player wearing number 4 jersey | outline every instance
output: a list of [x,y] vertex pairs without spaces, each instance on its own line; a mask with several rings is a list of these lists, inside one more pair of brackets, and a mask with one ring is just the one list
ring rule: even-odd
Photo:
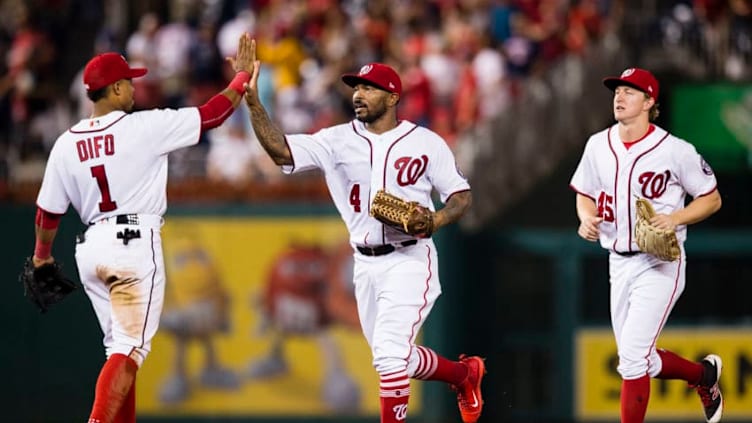
[[[650,393],[650,378],[683,380],[696,389],[700,397],[707,422],[719,423],[723,410],[723,400],[719,387],[722,363],[719,356],[710,354],[699,362],[689,361],[672,352],[656,347],[660,333],[685,286],[685,258],[683,242],[686,238],[687,225],[703,221],[722,206],[713,171],[691,145],[650,122],[657,117],[658,82],[649,71],[634,68],[625,70],[620,77],[604,78],[604,84],[614,92],[613,109],[616,124],[592,136],[587,142],[583,156],[571,180],[571,186],[576,192],[576,210],[581,223],[577,233],[588,241],[600,241],[601,246],[609,251],[611,319],[619,357],[618,370],[623,380],[621,394],[621,423],[643,423]],[[646,198],[657,213],[648,223],[662,231],[675,231],[681,251],[677,260],[667,261],[641,251],[635,240],[636,198]],[[694,197],[685,207],[685,195]]]
[[135,379],[137,371],[150,351],[151,341],[157,329],[163,303],[165,275],[160,234],[162,215],[166,212],[167,154],[174,150],[196,144],[202,132],[220,125],[240,102],[244,84],[249,78],[256,45],[246,33],[240,38],[236,58],[227,58],[237,73],[228,88],[213,97],[204,105],[173,110],[151,110],[132,113],[134,89],[130,79],[146,75],[147,69],[131,68],[123,57],[116,53],[105,53],[92,58],[85,67],[83,78],[88,97],[95,103],[92,116],[79,122],[59,137],[51,150],[41,188],[37,198],[36,245],[33,260],[37,266],[54,261],[50,251],[61,217],[71,205],[89,227],[76,246],[76,258],[80,279],[91,302],[104,335],[103,341],[107,358],[98,377],[89,423],[135,423]]
[[[464,423],[475,423],[480,416],[483,403],[480,387],[485,370],[484,360],[475,356],[461,356],[459,361],[448,360],[430,349],[414,344],[419,332],[441,291],[436,248],[426,226],[423,233],[408,234],[386,225],[369,215],[371,201],[379,190],[428,206],[433,217],[433,230],[458,220],[471,203],[470,185],[457,169],[451,152],[443,139],[433,132],[408,121],[398,121],[396,111],[401,92],[401,79],[391,67],[378,63],[366,65],[356,74],[343,75],[342,80],[354,89],[352,99],[356,119],[348,123],[324,129],[312,135],[284,135],[273,125],[259,100],[256,86],[260,66],[257,61],[245,96],[254,129],[260,142],[273,159],[287,174],[317,168],[323,170],[331,196],[348,229],[354,252],[354,281],[358,311],[363,333],[371,348],[374,366],[380,377],[381,423],[398,423],[406,420],[411,378],[447,382],[457,391],[459,410]],[[446,205],[434,213],[431,193],[434,188]]]

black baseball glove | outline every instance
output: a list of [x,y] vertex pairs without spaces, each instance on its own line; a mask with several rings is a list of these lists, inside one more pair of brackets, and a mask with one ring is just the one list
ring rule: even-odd
[[19,276],[19,281],[24,285],[24,293],[39,309],[43,314],[53,305],[61,301],[77,288],[74,282],[64,276],[61,265],[56,262],[45,264],[39,267],[35,268],[31,255],[25,261],[22,272]]

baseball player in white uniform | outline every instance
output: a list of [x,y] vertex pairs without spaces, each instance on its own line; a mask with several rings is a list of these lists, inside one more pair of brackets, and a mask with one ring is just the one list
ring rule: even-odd
[[[410,236],[386,226],[369,215],[370,201],[379,189],[431,208],[437,228],[457,221],[471,204],[471,192],[468,182],[458,169],[453,156],[445,141],[437,134],[411,122],[398,120],[396,110],[402,87],[398,74],[389,66],[379,63],[369,64],[361,68],[359,73],[343,75],[342,80],[354,89],[352,99],[356,118],[350,122],[320,130],[314,134],[285,135],[273,124],[258,98],[257,84],[260,62],[256,62],[245,96],[255,134],[270,156],[287,174],[320,168],[323,172],[332,198],[349,231],[354,257],[354,283],[359,317],[363,332],[371,348],[374,366],[380,377],[381,423],[405,422],[410,391],[409,378],[448,382],[457,392],[462,422],[471,423],[478,421],[483,405],[480,386],[485,370],[484,360],[476,356],[461,356],[459,361],[448,360],[427,347],[415,345],[417,335],[441,292],[436,247],[431,239]],[[431,193],[435,188],[446,207],[434,212]]]
[[[603,83],[614,92],[613,111],[616,124],[590,137],[580,162],[571,180],[571,187],[576,193],[576,208],[580,223],[578,234],[588,241],[600,241],[601,246],[609,251],[611,319],[619,357],[618,371],[623,380],[621,394],[621,423],[643,423],[650,393],[650,378],[685,380],[696,389],[701,399],[707,422],[720,422],[724,403],[718,386],[722,363],[720,357],[711,353],[699,363],[689,361],[670,351],[656,348],[658,337],[684,288],[686,259],[683,246],[688,225],[704,220],[720,208],[721,199],[713,171],[692,145],[650,122],[658,116],[659,83],[651,73],[642,69],[626,69],[619,77],[604,78]],[[640,251],[634,239],[635,200],[638,196],[649,199],[657,213],[650,223],[662,229],[675,229],[681,248],[681,258],[672,262],[666,262]],[[694,199],[685,206],[685,198],[688,194]]]
[[50,153],[43,181],[37,198],[36,243],[33,261],[38,266],[52,261],[51,248],[61,217],[71,204],[88,228],[76,244],[76,260],[81,282],[92,304],[102,330],[107,359],[98,377],[89,423],[135,423],[135,375],[150,350],[151,341],[157,329],[163,304],[165,277],[160,231],[166,209],[166,193],[168,152],[197,143],[202,132],[220,125],[236,108],[244,92],[243,84],[249,80],[255,54],[255,43],[245,34],[240,38],[236,58],[227,58],[237,73],[227,88],[200,106],[170,110],[164,109],[132,112],[134,90],[131,80],[146,74],[146,68],[131,68],[119,53],[106,53],[95,56],[86,65],[83,76],[88,96],[94,103],[92,117],[80,121],[57,139]]

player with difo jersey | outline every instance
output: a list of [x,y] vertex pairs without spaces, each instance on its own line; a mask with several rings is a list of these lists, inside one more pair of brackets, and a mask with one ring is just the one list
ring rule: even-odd
[[227,59],[237,73],[227,88],[198,107],[150,110],[134,112],[134,88],[131,80],[147,73],[147,69],[130,67],[124,57],[117,53],[103,53],[92,58],[84,69],[83,80],[88,96],[94,103],[92,115],[74,125],[57,139],[50,153],[41,187],[37,199],[35,265],[53,262],[51,249],[61,217],[71,204],[88,228],[76,245],[76,261],[81,282],[91,302],[104,335],[103,341],[107,358],[98,377],[89,423],[135,423],[135,377],[151,348],[151,341],[157,330],[164,299],[165,275],[160,232],[166,207],[166,189],[168,170],[168,154],[175,150],[197,144],[202,132],[219,126],[240,103],[244,83],[249,80],[255,54],[255,43],[246,33],[240,37],[236,57]]

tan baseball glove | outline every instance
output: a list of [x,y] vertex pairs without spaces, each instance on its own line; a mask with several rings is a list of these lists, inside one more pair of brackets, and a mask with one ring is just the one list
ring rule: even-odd
[[650,224],[650,220],[656,213],[650,202],[643,198],[636,199],[636,213],[635,238],[638,245],[641,251],[651,254],[664,261],[674,261],[680,257],[680,250],[677,237],[674,230],[667,230],[656,228]]
[[379,190],[376,194],[372,202],[370,210],[370,215],[383,223],[404,233],[418,237],[430,237],[434,230],[433,212],[427,208],[414,201],[406,201],[394,195],[388,193],[383,190]]

